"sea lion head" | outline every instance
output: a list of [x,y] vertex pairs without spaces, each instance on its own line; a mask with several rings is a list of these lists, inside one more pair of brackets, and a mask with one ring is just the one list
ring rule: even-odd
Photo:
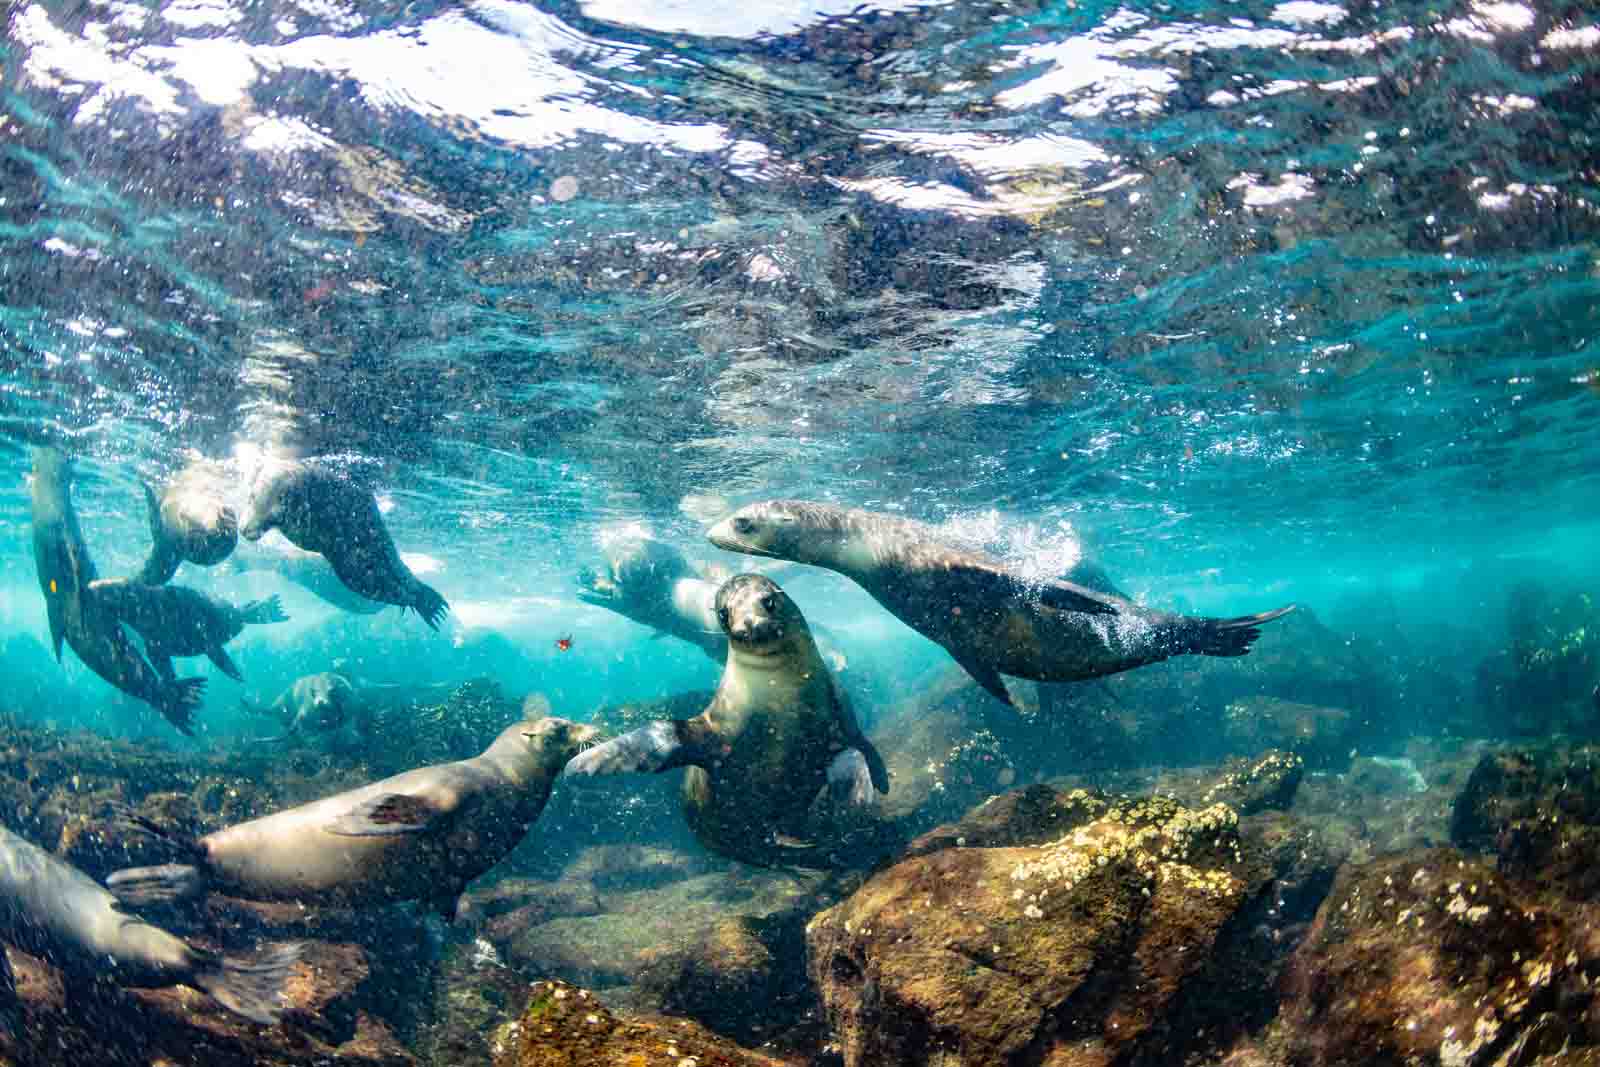
[[530,760],[537,769],[552,775],[558,773],[572,758],[599,738],[601,732],[598,727],[553,716],[546,716],[535,720],[525,720],[508,727],[491,747],[491,752],[507,749],[516,754],[518,763]]
[[348,680],[336,673],[326,672],[302,678],[297,686],[299,690],[294,726],[299,730],[315,733],[327,733],[339,729],[345,721],[354,690]]
[[305,465],[297,462],[287,463],[280,462],[266,469],[255,485],[247,511],[247,516],[239,531],[240,536],[249,541],[256,541],[272,528],[283,527],[292,495],[298,493],[307,479],[308,471]]
[[850,535],[844,512],[828,505],[792,500],[769,500],[746,505],[709,529],[706,536],[714,545],[727,550],[800,562],[820,562],[829,558],[833,547]]
[[201,566],[212,566],[227,558],[237,545],[239,530],[237,514],[232,506],[213,494],[200,492],[184,492],[173,501],[177,528],[181,531],[182,557]]
[[719,588],[715,597],[715,607],[718,620],[732,647],[750,655],[776,655],[797,636],[809,637],[809,630],[799,609],[777,584],[762,575],[742,574],[730,579]]

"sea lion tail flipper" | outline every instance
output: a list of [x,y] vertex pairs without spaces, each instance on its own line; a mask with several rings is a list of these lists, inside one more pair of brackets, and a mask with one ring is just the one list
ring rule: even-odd
[[993,668],[985,664],[952,654],[957,662],[980,686],[1007,706],[1015,706],[999,673]]
[[[200,867],[192,864],[167,864],[154,866],[124,869],[113,873],[106,879],[106,887],[120,903],[135,909],[196,899],[205,893],[206,879]],[[169,836],[166,832],[162,832],[163,837]]]
[[206,648],[206,655],[223,673],[237,682],[243,682],[242,673],[221,644],[216,644]]
[[566,764],[564,774],[577,777],[609,775],[625,773],[651,773],[700,762],[698,755],[686,741],[686,723],[673,720],[657,720],[581,752]]
[[413,598],[409,606],[415,609],[429,627],[437,632],[441,620],[448,611],[448,603],[436,590],[418,580],[414,580]]
[[1186,635],[1189,646],[1186,651],[1202,655],[1221,656],[1239,656],[1247,654],[1260,634],[1258,627],[1286,615],[1295,610],[1296,605],[1291,604],[1268,612],[1225,619],[1192,619]]
[[275,946],[253,961],[202,955],[193,980],[194,984],[231,1011],[256,1023],[271,1025],[277,1022],[285,1008],[284,988],[290,973],[301,957],[303,944],[296,942]]
[[164,687],[163,698],[158,710],[186,735],[192,735],[192,725],[193,713],[202,701],[207,680],[204,676],[171,681]]
[[245,624],[268,624],[288,621],[288,617],[282,608],[280,595],[274,594],[266,598],[247,602],[239,610]]
[[390,793],[378,796],[359,804],[344,814],[329,821],[323,828],[328,833],[344,836],[393,836],[423,832],[445,813],[444,809],[423,797],[399,793]]
[[152,538],[152,546],[147,560],[134,577],[134,581],[153,586],[163,585],[173,577],[181,561],[177,543],[168,535],[161,517],[160,498],[148,483],[141,482],[149,513],[149,521]]

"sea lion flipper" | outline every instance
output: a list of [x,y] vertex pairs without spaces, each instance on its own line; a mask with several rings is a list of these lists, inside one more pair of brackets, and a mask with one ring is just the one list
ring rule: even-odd
[[564,774],[581,777],[633,773],[651,773],[691,764],[703,764],[707,757],[688,742],[692,733],[688,722],[677,720],[658,720],[581,752],[567,763]]
[[1186,651],[1196,654],[1226,657],[1247,655],[1254,642],[1260,635],[1259,626],[1277,619],[1295,610],[1296,605],[1291,604],[1280,608],[1258,614],[1224,619],[1204,618],[1184,619]]
[[992,666],[955,654],[952,650],[952,656],[961,667],[984,689],[1007,706],[1015,706],[1003,680],[998,672]]
[[213,663],[229,677],[238,682],[243,682],[242,673],[226,651],[220,644],[210,646],[206,650],[206,654]]
[[278,1021],[284,1010],[284,987],[303,950],[303,943],[293,942],[277,946],[253,960],[247,961],[228,957],[203,959],[194,979],[196,985],[224,1006],[242,1017],[263,1025],[272,1025]]
[[446,813],[446,809],[425,797],[399,793],[388,793],[365,801],[322,827],[328,833],[344,836],[389,836],[424,832],[439,818]]
[[206,882],[203,872],[197,866],[189,864],[167,864],[156,866],[123,869],[112,874],[106,881],[106,887],[121,904],[137,909],[160,904],[167,904],[192,899],[203,894]]
[[1110,597],[1093,589],[1060,579],[1056,579],[1039,585],[1038,596],[1040,604],[1059,610],[1096,614],[1119,614],[1122,610]]
[[157,586],[164,584],[174,576],[181,562],[181,558],[177,546],[168,533],[162,520],[160,499],[148,483],[140,482],[147,502],[152,540],[152,546],[147,560],[133,579],[147,585]]

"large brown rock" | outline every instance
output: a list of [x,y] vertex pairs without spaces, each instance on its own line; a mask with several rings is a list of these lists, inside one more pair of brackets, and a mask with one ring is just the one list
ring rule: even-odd
[[650,1016],[620,1017],[609,1010],[590,991],[562,982],[551,981],[537,983],[526,1009],[517,1021],[497,1030],[491,1042],[495,1052],[494,1067],[630,1067],[660,1064],[675,1067],[783,1067],[783,1061],[742,1048],[711,1033],[690,1020]]
[[1451,820],[1451,841],[1462,848],[1495,852],[1502,873],[1531,880],[1576,899],[1588,900],[1600,895],[1600,745],[1571,747],[1548,746],[1483,753],[1455,802]]
[[852,897],[814,918],[807,930],[808,962],[848,1065],[935,1063],[960,1066],[1091,1063],[1181,1056],[1220,1039],[1262,1007],[1273,938],[1262,938],[1262,953],[1247,944],[1282,911],[1273,893],[1275,854],[1241,840],[1237,816],[1223,804],[1195,811],[1164,798],[1129,800],[1033,787],[990,802],[957,825],[931,832],[913,847],[919,853],[873,876]]
[[1592,975],[1600,971],[1600,907],[1541,893],[1531,884],[1507,879],[1481,858],[1442,848],[1385,857],[1364,866],[1343,868],[1319,911],[1311,933],[1297,950],[1285,985],[1285,1000],[1275,1036],[1276,1061],[1312,1066],[1437,1063],[1445,1067],[1526,1063],[1600,1041]]

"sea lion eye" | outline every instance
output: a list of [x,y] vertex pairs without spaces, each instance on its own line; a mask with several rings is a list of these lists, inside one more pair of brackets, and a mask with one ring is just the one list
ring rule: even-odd
[[729,609],[725,606],[717,608],[717,615],[721,623],[725,626],[729,623],[730,615]]
[[733,520],[733,526],[735,531],[742,535],[746,535],[753,534],[756,530],[756,523],[751,519],[747,517],[738,517]]
[[769,614],[775,612],[777,608],[777,602],[775,596],[769,593],[763,596],[760,601],[761,608]]

